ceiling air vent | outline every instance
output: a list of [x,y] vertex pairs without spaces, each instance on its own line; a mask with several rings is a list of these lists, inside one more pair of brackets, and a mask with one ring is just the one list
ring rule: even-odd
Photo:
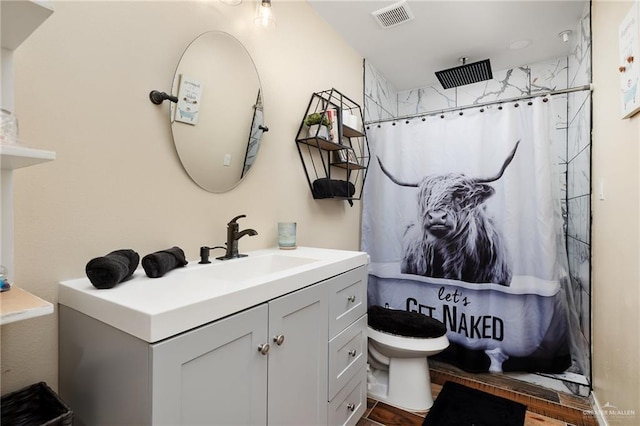
[[373,12],[372,15],[383,29],[390,28],[414,19],[414,16],[405,0],[399,2]]

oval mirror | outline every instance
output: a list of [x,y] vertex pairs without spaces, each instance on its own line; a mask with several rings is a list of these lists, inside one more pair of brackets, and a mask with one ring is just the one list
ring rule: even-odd
[[179,62],[174,77],[172,93],[179,101],[171,104],[170,115],[172,132],[175,146],[184,169],[195,183],[210,192],[225,192],[235,187],[247,174],[257,156],[262,135],[266,128],[263,124],[263,105],[260,81],[255,65],[246,49],[236,38],[224,32],[212,31],[200,35],[188,45]]

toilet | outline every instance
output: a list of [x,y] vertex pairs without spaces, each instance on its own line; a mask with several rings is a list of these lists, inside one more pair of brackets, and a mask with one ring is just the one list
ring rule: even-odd
[[368,380],[368,395],[374,399],[411,411],[427,411],[433,404],[430,376],[427,358],[441,352],[449,346],[444,323],[420,313],[389,309],[379,306],[371,306],[368,311],[368,359],[369,363]]

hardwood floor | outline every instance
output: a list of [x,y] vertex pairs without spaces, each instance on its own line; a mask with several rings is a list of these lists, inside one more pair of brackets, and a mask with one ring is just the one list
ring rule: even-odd
[[[433,395],[435,400],[446,380],[452,381],[525,404],[527,408],[525,426],[597,426],[597,420],[589,413],[592,408],[588,399],[552,390],[500,375],[492,374],[471,374],[444,364],[430,362],[432,389]],[[356,426],[421,426],[427,412],[409,412],[369,398],[367,410]]]

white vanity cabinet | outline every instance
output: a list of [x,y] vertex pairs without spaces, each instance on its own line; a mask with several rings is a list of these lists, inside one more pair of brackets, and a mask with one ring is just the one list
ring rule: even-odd
[[[149,343],[67,306],[60,305],[60,394],[74,411],[77,424],[159,425],[206,424],[212,425],[355,424],[366,408],[366,378],[362,345],[366,344],[366,266],[361,266],[322,281],[264,302],[258,305],[155,343]],[[328,331],[335,328],[337,320],[343,325],[335,337]],[[339,303],[339,309],[332,309],[331,301]],[[348,354],[355,349],[357,356]]]
[[319,284],[276,299],[257,307],[151,346],[153,379],[152,418],[154,424],[242,424],[299,424],[303,421],[313,424],[326,424],[326,405],[322,403],[326,394],[327,360],[326,342],[327,330],[327,297],[325,284]]

